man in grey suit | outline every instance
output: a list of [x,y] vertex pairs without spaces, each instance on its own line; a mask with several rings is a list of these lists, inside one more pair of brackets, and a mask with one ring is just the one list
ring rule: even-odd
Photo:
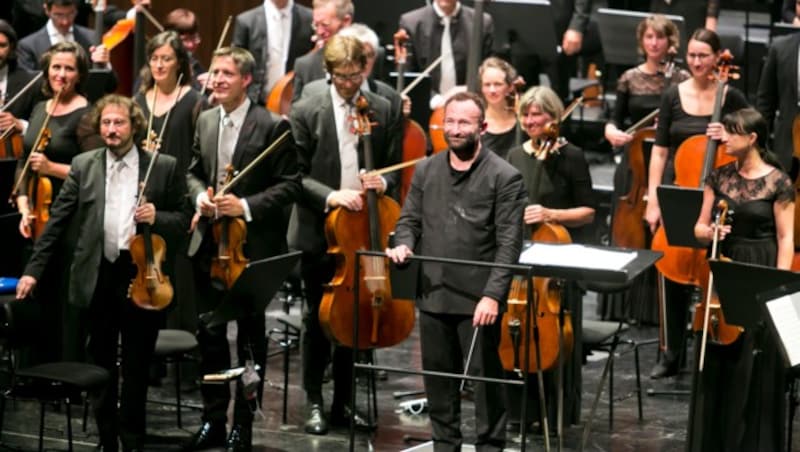
[[263,5],[248,10],[236,16],[232,45],[250,50],[255,59],[255,70],[253,76],[253,81],[248,89],[248,94],[252,101],[263,104],[274,84],[289,70],[294,67],[295,60],[310,51],[314,45],[312,38],[312,13],[310,9],[291,0],[264,0]]
[[315,33],[316,50],[297,59],[294,64],[293,103],[300,99],[304,86],[312,81],[325,78],[326,75],[322,53],[318,50],[333,36],[343,28],[351,24],[354,16],[354,7],[351,0],[314,0],[312,5],[313,25]]
[[798,89],[798,50],[800,46],[800,34],[791,34],[777,39],[773,42],[768,51],[766,62],[763,67],[756,98],[756,107],[772,128],[774,123],[774,143],[772,148],[787,171],[792,168],[793,142],[792,128],[796,116],[800,113]]
[[43,7],[49,19],[45,26],[32,34],[20,40],[18,50],[18,62],[21,67],[30,71],[36,71],[40,69],[39,58],[53,45],[59,42],[65,41],[78,42],[91,57],[91,62],[105,66],[109,61],[109,51],[103,46],[97,44],[93,31],[85,27],[74,24],[78,11],[78,0],[46,0]]
[[[168,243],[188,228],[188,213],[185,208],[185,180],[176,171],[176,160],[170,155],[153,155],[137,148],[134,143],[134,135],[144,132],[146,122],[140,108],[131,99],[116,95],[103,97],[96,105],[93,120],[107,147],[80,154],[72,160],[70,172],[50,210],[51,216],[43,234],[35,243],[32,256],[17,287],[17,299],[23,299],[30,295],[70,224],[76,224],[80,231],[74,250],[69,277],[68,303],[81,309],[88,322],[87,354],[93,362],[109,371],[112,377],[104,390],[92,397],[103,451],[117,451],[119,437],[125,450],[142,450],[145,436],[145,406],[149,368],[160,322],[160,312],[139,308],[127,298],[128,287],[136,273],[128,242],[142,224],[150,224],[153,233],[162,235]],[[122,381],[119,416],[117,412],[117,345],[121,333]],[[138,201],[139,187],[152,161],[152,170],[143,194],[147,198]]]
[[[291,137],[268,155],[230,191],[223,195],[217,194],[229,173],[243,170],[279,137],[290,130],[290,124],[251,101],[247,95],[247,89],[253,79],[254,58],[247,50],[235,47],[224,47],[214,52],[211,67],[215,94],[220,106],[203,112],[198,118],[193,148],[193,156],[187,176],[190,199],[196,210],[190,256],[194,256],[198,313],[213,312],[225,295],[227,286],[210,278],[211,262],[219,253],[210,228],[206,228],[211,218],[224,218],[240,220],[246,225],[246,241],[243,247],[244,256],[252,261],[277,255],[287,250],[285,211],[297,197],[301,189],[297,160],[297,150]],[[255,394],[246,394],[242,382],[238,382],[235,399],[232,429],[226,443],[227,408],[231,397],[229,385],[202,385],[201,390],[203,398],[203,423],[186,449],[197,450],[225,446],[230,451],[249,451],[251,447],[253,414],[256,408],[248,396],[253,395],[259,403],[262,399],[267,350],[264,309],[259,307],[259,300],[242,297],[234,300],[244,313],[237,319],[237,368],[250,361],[259,366],[259,380]],[[210,373],[231,367],[230,348],[226,336],[227,324],[211,325],[201,320],[198,335],[202,373]]]
[[[380,96],[360,90],[366,59],[361,42],[354,38],[336,35],[329,40],[322,52],[327,70],[331,75],[332,85],[315,95],[305,97],[293,105],[290,120],[298,147],[303,189],[294,210],[290,223],[289,242],[292,247],[303,251],[301,269],[308,307],[304,321],[302,360],[303,364],[303,381],[308,407],[305,431],[312,434],[327,434],[329,421],[335,425],[344,426],[352,413],[347,405],[350,399],[350,378],[352,370],[352,350],[336,346],[333,357],[333,371],[334,391],[330,417],[326,416],[323,407],[322,383],[326,366],[331,359],[331,343],[324,333],[319,321],[319,309],[323,293],[323,285],[330,282],[335,270],[334,257],[326,254],[327,246],[324,228],[326,217],[331,210],[341,207],[353,211],[361,211],[365,206],[363,191],[374,188],[379,194],[392,193],[399,179],[397,172],[381,176],[360,176],[359,170],[364,164],[364,141],[351,129],[353,101],[361,94],[367,99],[374,124],[371,135],[374,166],[380,168],[399,162],[400,156],[400,141],[402,134],[398,118],[392,115],[390,103]],[[357,424],[364,424],[363,418],[357,417]]]

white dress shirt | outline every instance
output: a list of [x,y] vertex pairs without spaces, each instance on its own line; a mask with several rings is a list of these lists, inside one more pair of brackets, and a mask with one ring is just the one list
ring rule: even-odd
[[119,255],[119,250],[128,250],[130,238],[137,232],[134,217],[137,201],[139,181],[139,155],[135,144],[125,155],[122,159],[118,159],[110,150],[106,150],[105,205],[104,210],[104,256],[111,262],[115,261]]
[[57,29],[53,23],[51,19],[46,24],[46,29],[48,33],[50,40],[51,46],[63,42],[75,42],[73,27],[70,27],[66,35],[62,35]]
[[4,105],[8,101],[11,99],[7,90],[8,86],[8,66],[0,67],[0,106]]
[[441,20],[444,27],[442,37],[440,54],[443,57],[440,68],[440,76],[439,93],[444,94],[457,85],[457,77],[454,57],[453,53],[451,31],[452,18],[459,13],[461,7],[460,2],[456,3],[456,7],[451,15],[445,15],[444,11],[434,2],[432,5],[435,12]]
[[354,96],[352,100],[347,100],[340,96],[336,90],[335,86],[331,83],[330,90],[331,94],[339,148],[339,155],[341,167],[340,189],[346,189],[361,190],[361,184],[359,176],[358,148],[358,135],[352,130],[353,124],[353,115],[355,111],[353,104],[358,95]]
[[266,20],[268,55],[266,63],[266,72],[265,91],[271,90],[274,85],[286,72],[286,62],[288,57],[292,26],[292,16],[291,11],[294,3],[293,0],[289,0],[284,8],[278,9],[271,0],[265,0],[264,5]]

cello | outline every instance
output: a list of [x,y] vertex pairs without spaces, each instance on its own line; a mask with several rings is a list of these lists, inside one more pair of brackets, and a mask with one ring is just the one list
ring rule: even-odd
[[[725,147],[720,147],[718,141],[710,139],[705,135],[695,135],[686,139],[679,147],[674,158],[675,172],[675,186],[703,188],[704,181],[712,169],[734,161],[735,157],[719,151]],[[669,246],[663,224],[661,224],[654,235],[651,244],[653,250],[663,252],[663,257],[655,264],[662,276],[680,284],[702,287],[708,276],[709,268],[705,249]],[[739,78],[732,70],[736,68],[732,65],[733,57],[726,49],[720,56],[716,73],[712,76],[716,81],[717,85],[711,122],[720,122],[722,105],[727,80]],[[740,332],[738,328],[725,324],[720,311],[719,322],[717,329],[721,343],[728,344],[736,340]],[[665,348],[664,330],[661,326],[660,337],[662,349]],[[663,325],[665,303],[662,302],[660,325]],[[662,290],[662,301],[664,295]]]
[[[795,206],[800,200],[800,114],[793,119],[792,128],[793,153],[792,158],[794,168],[792,169],[798,174],[794,174],[795,200]],[[800,211],[796,207],[794,219],[794,241],[796,248],[800,243]],[[795,253],[791,267],[791,271],[800,271],[800,253],[796,252]]]
[[[427,150],[427,139],[424,131],[420,125],[412,119],[405,117],[403,120],[402,161],[408,161],[424,157]],[[399,93],[404,93],[405,86],[405,66],[407,58],[407,49],[405,45],[408,39],[407,33],[401,29],[394,36],[394,48],[397,77],[396,91]],[[410,188],[414,170],[413,166],[403,170],[401,174],[400,197],[400,203],[402,204]]]
[[[336,257],[336,271],[330,283],[325,286],[319,310],[319,321],[326,335],[340,345],[361,350],[388,347],[403,341],[412,331],[415,320],[415,308],[412,301],[392,298],[388,261],[384,257],[360,256],[360,272],[358,276],[359,298],[356,302],[359,309],[358,344],[353,336],[355,263],[355,251],[366,249],[377,251],[386,249],[389,234],[393,230],[400,213],[400,206],[388,196],[379,196],[375,190],[367,190],[365,208],[360,211],[350,211],[342,207],[335,208],[327,217],[325,223],[325,235],[329,245],[328,252]],[[363,143],[365,165],[368,172],[374,169],[369,106],[365,97],[361,95],[356,102],[357,113],[354,126]]]

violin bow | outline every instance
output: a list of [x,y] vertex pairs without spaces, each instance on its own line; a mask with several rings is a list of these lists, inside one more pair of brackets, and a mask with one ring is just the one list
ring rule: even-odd
[[252,161],[244,168],[240,171],[226,184],[219,190],[218,195],[223,195],[229,191],[239,180],[249,172],[268,155],[284,143],[289,137],[291,133],[291,129],[287,129]]
[[137,12],[141,12],[151,23],[154,27],[158,29],[159,32],[163,32],[165,30],[163,26],[152,14],[146,7],[142,6],[140,7],[137,3],[136,7]]
[[627,134],[631,134],[635,132],[643,126],[648,123],[655,118],[661,110],[657,108],[641,119],[636,123],[624,131]]
[[[49,123],[50,118],[54,112],[61,94],[62,90],[59,90],[53,99],[52,109],[47,114],[39,131],[36,139],[34,143],[34,151],[39,144]],[[33,151],[29,153],[29,154],[12,191],[9,198],[9,203],[14,204],[14,200],[17,195],[23,179],[27,172],[30,166],[30,161]]]
[[421,157],[413,159],[407,161],[395,164],[382,168],[367,172],[368,175],[381,175],[389,173],[409,167],[415,165],[423,160],[424,160],[428,157]]
[[[0,113],[4,112],[13,104],[29,89],[43,76],[44,72],[41,71],[32,79],[14,96],[7,102],[4,103],[0,109]],[[0,140],[7,138],[11,134],[14,129],[10,128],[2,132],[0,136]]]
[[400,93],[401,97],[406,95],[415,87],[420,83],[424,77],[428,75],[442,62],[443,56],[440,55],[419,74],[413,81],[408,84],[404,90]]
[[150,111],[148,118],[148,124],[144,142],[143,146],[146,150],[151,151],[153,146],[152,135],[152,127],[155,109],[156,109],[158,93],[159,92],[158,85],[154,83],[153,87],[154,91],[153,100],[153,105]]
[[[223,46],[224,42],[233,19],[233,15],[229,15],[224,26],[217,44],[215,51],[219,49]],[[205,94],[208,89],[211,78],[210,73],[208,77],[207,76],[203,87],[200,92],[201,94]]]

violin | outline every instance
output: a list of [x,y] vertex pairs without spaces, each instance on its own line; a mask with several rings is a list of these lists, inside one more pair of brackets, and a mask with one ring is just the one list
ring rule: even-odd
[[[427,139],[424,131],[420,125],[412,119],[405,117],[403,121],[402,161],[408,161],[423,157],[425,156],[427,149]],[[394,54],[396,66],[396,70],[398,74],[396,88],[397,92],[401,94],[401,98],[405,93],[405,65],[407,61],[407,51],[406,44],[408,36],[405,30],[401,29],[394,36]],[[401,172],[400,199],[400,203],[402,204],[410,188],[414,171],[414,167],[409,167]]]
[[[706,347],[709,340],[717,344],[728,345],[736,341],[743,330],[740,326],[726,325],[719,300],[713,287],[713,273],[708,271],[701,284],[702,291],[705,295],[704,301],[696,305],[693,323],[693,331],[702,331],[698,371],[703,372]],[[711,254],[709,259],[718,260],[731,260],[720,256],[718,244],[721,226],[727,224],[733,211],[729,211],[728,203],[724,200],[720,200],[717,205],[713,233]]]
[[[216,220],[213,225],[213,239],[217,246],[217,254],[212,258],[210,276],[215,285],[230,289],[241,274],[249,262],[243,251],[243,245],[246,241],[247,228],[244,219],[225,216]],[[226,168],[226,177],[223,185],[229,185],[233,179],[234,173],[233,165],[229,164]],[[212,193],[209,193],[209,198],[212,198]],[[220,194],[224,193],[220,189]]]
[[[13,126],[10,129],[0,131],[0,159],[19,159],[24,151],[24,147],[22,134],[17,132]],[[0,93],[0,112],[4,112],[7,108],[6,99],[6,93]]]
[[[393,231],[401,210],[396,201],[387,196],[379,196],[375,190],[369,189],[366,193],[365,209],[357,212],[338,207],[329,214],[325,223],[325,234],[329,245],[328,253],[335,256],[337,264],[335,273],[329,285],[325,287],[319,311],[319,318],[322,329],[332,340],[341,345],[362,350],[392,346],[402,341],[410,335],[415,321],[415,307],[411,300],[393,299],[389,275],[388,261],[384,257],[360,256],[359,293],[358,306],[359,320],[357,345],[353,336],[355,251],[363,249],[378,251],[387,247],[389,233]],[[360,95],[356,103],[357,114],[353,125],[364,145],[364,159],[367,172],[374,169],[369,106],[365,97]]]

